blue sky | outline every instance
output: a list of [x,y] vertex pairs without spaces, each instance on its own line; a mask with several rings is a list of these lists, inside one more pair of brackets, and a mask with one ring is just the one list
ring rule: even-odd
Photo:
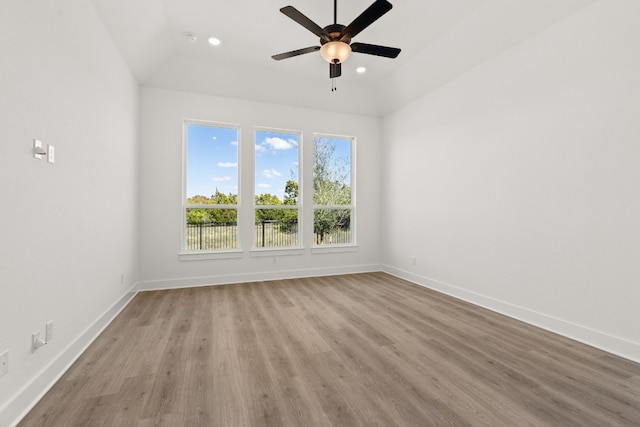
[[[186,198],[201,195],[209,197],[217,190],[225,194],[238,194],[238,130],[234,128],[216,127],[209,125],[187,124],[187,157]],[[259,130],[248,136],[255,140],[255,194],[271,193],[283,200],[285,184],[289,179],[298,180],[300,135],[296,133],[265,131]],[[349,157],[350,146],[347,141],[337,139],[334,158]]]
[[[198,195],[210,197],[217,190],[226,194],[238,194],[238,129],[203,125],[187,124],[187,161],[186,198]],[[290,179],[297,180],[299,165],[299,134],[293,133],[255,131],[255,182],[256,194],[270,193],[277,195],[282,201],[286,182]]]
[[233,128],[214,127],[205,125],[187,124],[187,157],[186,194],[187,198],[197,195],[210,196],[215,193],[216,189],[225,194],[237,194],[238,190],[238,130]]
[[288,180],[298,181],[299,161],[299,134],[259,131],[255,131],[255,193],[259,195],[268,193],[279,197],[283,201],[285,185]]

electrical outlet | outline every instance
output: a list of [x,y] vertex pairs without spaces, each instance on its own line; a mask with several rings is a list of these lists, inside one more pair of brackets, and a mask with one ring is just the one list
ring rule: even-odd
[[6,350],[0,354],[0,377],[8,373],[9,367],[9,350]]
[[53,321],[50,321],[46,323],[45,336],[45,341],[46,343],[50,342],[53,338]]
[[55,151],[54,146],[50,145],[48,145],[47,156],[49,164],[50,163],[54,163],[55,161]]

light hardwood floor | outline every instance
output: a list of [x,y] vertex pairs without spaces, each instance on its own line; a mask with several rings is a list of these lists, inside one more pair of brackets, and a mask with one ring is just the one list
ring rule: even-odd
[[22,422],[19,426],[486,426],[640,426],[640,365],[379,272],[341,276],[265,282],[139,293]]

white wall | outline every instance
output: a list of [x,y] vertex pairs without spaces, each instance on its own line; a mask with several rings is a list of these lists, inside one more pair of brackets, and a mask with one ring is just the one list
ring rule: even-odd
[[[141,88],[141,176],[140,259],[141,289],[187,286],[292,277],[379,269],[380,183],[380,157],[381,119],[303,109],[279,105],[150,88]],[[276,264],[269,258],[257,258],[250,255],[252,236],[243,236],[242,241],[243,256],[239,259],[180,261],[178,255],[181,248],[182,152],[182,119],[197,119],[239,124],[241,128],[240,154],[241,186],[250,195],[254,186],[253,155],[253,127],[257,126],[302,131],[304,164],[312,165],[313,132],[352,136],[356,136],[356,158],[357,250],[352,252],[321,254],[311,254],[309,248],[312,241],[312,207],[310,203],[303,205],[306,249],[304,255],[288,256],[276,256]],[[312,191],[312,170],[308,168],[301,171],[303,191],[310,196]],[[248,221],[252,220],[252,205],[250,200],[242,206],[240,214]]]
[[[103,314],[122,301],[137,279],[137,150],[138,92],[137,85],[89,2],[78,0],[4,0],[0,17],[0,352],[9,349],[9,373],[0,378],[0,425],[9,426],[54,379],[93,333]],[[43,331],[48,320],[54,320],[54,340],[32,354],[31,335],[36,330]],[[31,138],[38,138],[56,148],[55,163],[33,159]]]
[[383,241],[385,269],[396,274],[640,361],[640,224],[640,48],[640,3],[631,0],[600,1],[385,118],[383,152]]
[[[138,88],[91,6],[79,0],[6,0],[0,18],[0,204],[0,352],[10,349],[10,372],[0,379],[0,425],[9,425],[22,414],[131,295],[131,287],[139,279],[141,288],[182,286],[379,269],[381,246],[387,271],[594,344],[640,361],[640,331],[637,320],[640,285],[640,184],[640,57],[638,52],[640,3],[629,0],[601,1],[387,117],[383,123],[378,119],[149,88],[142,89],[138,122]],[[314,131],[357,136],[357,206],[358,248],[355,252],[285,256],[255,259],[246,252],[237,260],[179,261],[182,158],[182,118],[205,119],[241,124],[243,136],[243,186],[253,186],[251,127],[264,126],[304,131],[304,157],[309,164]],[[47,320],[55,321],[55,339],[33,354],[30,349],[31,332],[43,329]],[[56,163],[52,165],[31,156],[32,137],[56,146]],[[304,205],[307,247],[311,241],[311,205]],[[311,170],[303,172],[304,190],[311,192]]]

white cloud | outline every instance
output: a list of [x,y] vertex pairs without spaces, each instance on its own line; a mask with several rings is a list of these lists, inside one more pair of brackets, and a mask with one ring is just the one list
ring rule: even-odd
[[216,141],[214,140],[217,140],[217,138],[218,137],[214,136],[213,135],[212,140]]
[[228,176],[223,176],[221,177],[213,177],[213,181],[218,182],[231,181],[232,178]]
[[266,151],[266,147],[265,147],[262,145],[260,145],[256,144],[255,147],[255,151],[258,152],[262,152]]
[[226,168],[230,168],[237,167],[237,162],[218,162],[217,166],[220,167]]
[[230,142],[230,145],[234,146],[238,146],[238,141],[234,141]]
[[263,176],[269,179],[273,179],[277,177],[281,176],[281,173],[274,169],[267,169],[266,171],[265,169],[262,173]]
[[266,183],[259,183],[257,186],[260,188],[271,188],[271,185]]
[[291,139],[285,140],[281,138],[277,137],[269,137],[264,140],[261,145],[266,146],[274,150],[288,150],[297,146],[297,141]]

